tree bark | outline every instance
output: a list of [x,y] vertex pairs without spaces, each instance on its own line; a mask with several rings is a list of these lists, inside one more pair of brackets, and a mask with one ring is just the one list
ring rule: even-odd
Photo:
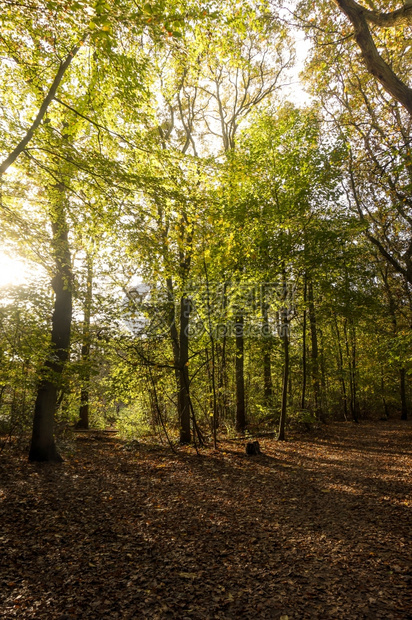
[[31,445],[29,455],[29,461],[48,461],[61,462],[63,458],[58,454],[55,444],[53,431],[54,419],[57,403],[57,394],[60,386],[62,373],[69,354],[72,313],[72,283],[71,260],[64,204],[63,200],[56,210],[52,221],[53,243],[52,243],[55,261],[55,273],[52,283],[55,295],[54,308],[52,319],[52,329],[50,351],[49,355],[43,367],[36,397]]

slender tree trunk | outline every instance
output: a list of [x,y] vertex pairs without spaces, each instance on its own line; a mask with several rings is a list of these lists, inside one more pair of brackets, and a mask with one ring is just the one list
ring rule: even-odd
[[[393,334],[395,338],[398,333],[398,323],[396,313],[396,305],[390,286],[388,278],[388,268],[384,271],[382,270],[382,275],[388,300],[389,312],[391,318],[393,329]],[[406,395],[406,371],[404,367],[400,367],[400,387],[401,409],[401,420],[407,420],[408,416],[407,400]],[[406,291],[409,291],[408,287]]]
[[268,315],[268,307],[264,298],[262,299],[262,317],[263,353],[264,396],[264,404],[269,407],[273,405],[273,388],[271,366],[271,355],[272,343]]
[[321,421],[323,417],[320,398],[319,366],[318,342],[317,331],[317,326],[314,302],[313,285],[311,281],[309,281],[308,286],[309,316],[311,335],[311,354],[312,378],[314,397],[316,418]]
[[82,339],[83,339],[81,354],[82,364],[82,378],[81,399],[79,411],[79,419],[76,425],[78,428],[89,429],[89,391],[91,371],[90,366],[90,355],[91,341],[90,330],[93,280],[93,261],[92,256],[88,253],[87,260],[87,267],[86,290],[84,305],[84,314]]
[[243,316],[237,316],[235,324],[236,358],[236,430],[242,433],[245,431],[246,425],[245,398],[244,367],[244,320]]
[[389,418],[389,414],[387,402],[385,396],[385,390],[384,371],[383,364],[381,364],[381,396],[384,409],[384,411],[383,415],[386,420]]
[[209,365],[208,352],[206,348],[206,359],[211,390],[210,391],[211,399],[212,421],[212,427],[214,443],[214,448],[217,449],[217,429],[219,421],[216,385],[216,352],[215,337],[213,331],[211,313],[212,315],[209,280],[207,265],[206,260],[204,260],[204,264],[207,287],[207,305],[208,327],[209,336],[211,348],[211,365]]
[[348,364],[349,372],[349,388],[350,392],[349,397],[349,403],[350,413],[353,420],[355,420],[354,401],[354,390],[353,381],[352,362],[349,343],[347,325],[347,319],[345,318],[343,323],[343,327],[345,343],[346,355]]
[[357,398],[356,391],[357,393],[356,378],[356,346],[353,338],[352,329],[350,331],[351,342],[349,342],[349,336],[347,326],[347,321],[345,318],[344,323],[344,333],[346,350],[346,354],[348,361],[350,385],[350,408],[351,416],[354,422],[358,423],[358,415]]
[[191,412],[190,405],[189,382],[188,360],[189,356],[189,337],[188,330],[191,305],[190,300],[186,297],[182,297],[180,304],[180,324],[179,347],[180,354],[179,365],[179,388],[178,401],[180,429],[180,443],[185,444],[190,443],[191,439],[191,429],[190,418]]
[[405,368],[401,368],[400,373],[400,384],[401,406],[401,420],[407,420],[408,418],[407,396],[406,395],[406,372]]
[[[229,412],[228,393],[228,381],[226,361],[227,335],[227,330],[225,325],[222,339],[222,343],[220,361],[220,371],[218,377],[218,388],[220,397],[221,409],[219,418],[223,419],[228,419]],[[227,285],[225,282],[223,293],[223,317],[226,322],[227,293],[226,291]]]
[[343,356],[341,340],[339,328],[336,315],[337,314],[333,313],[334,319],[337,338],[338,350],[338,368],[342,391],[342,396],[344,411],[344,418],[346,422],[348,418],[347,395],[346,384],[344,374],[343,360]]
[[68,358],[69,353],[72,313],[72,282],[70,250],[68,240],[68,231],[65,216],[64,204],[63,199],[55,212],[52,223],[53,241],[53,248],[55,263],[55,275],[52,281],[55,297],[52,319],[52,328],[50,353],[43,367],[36,397],[31,445],[29,455],[29,461],[50,461],[59,462],[63,460],[56,450],[53,432],[54,418],[57,402],[57,395],[64,366]]
[[307,311],[306,307],[307,297],[307,278],[305,273],[304,281],[303,302],[304,302],[303,319],[303,325],[302,329],[303,333],[302,338],[302,385],[301,406],[301,410],[305,409],[306,401],[307,370],[307,361],[306,342],[307,320]]
[[166,282],[167,286],[168,295],[169,311],[168,319],[169,323],[169,331],[171,339],[175,371],[176,383],[177,387],[177,391],[179,391],[179,363],[180,358],[179,341],[179,336],[177,327],[176,322],[175,301],[173,283],[172,279],[168,278]]
[[181,389],[180,355],[180,348],[179,333],[177,328],[176,319],[175,301],[174,294],[173,282],[171,278],[168,278],[166,282],[167,286],[169,307],[169,314],[168,318],[169,324],[169,330],[172,346],[174,365],[177,399],[177,416],[179,424],[179,430],[181,427],[181,399],[180,395]]
[[285,430],[287,406],[287,402],[289,370],[289,327],[287,309],[283,308],[281,312],[282,319],[281,320],[281,337],[283,342],[284,358],[283,385],[282,383],[282,397],[281,410],[278,435],[277,439],[282,441],[285,440]]
[[[270,350],[265,350],[263,358],[264,382],[264,402],[267,407],[271,407],[273,398],[273,390],[271,370],[271,357]],[[270,347],[270,343],[265,343],[268,349]]]
[[325,417],[325,413],[328,409],[328,401],[327,394],[328,396],[327,381],[325,364],[324,343],[323,330],[319,328],[320,342],[320,372],[321,390],[320,395],[321,405],[321,409],[323,417],[323,422],[326,422]]
[[352,322],[351,321],[352,359],[352,377],[353,390],[352,394],[353,400],[353,418],[356,423],[359,421],[359,403],[357,395],[357,364],[356,341],[356,332]]
[[215,345],[216,365],[216,372],[217,394],[218,419],[223,420],[224,409],[223,411],[223,385],[222,362],[222,348],[221,344],[218,339],[218,334]]
[[288,385],[288,386],[289,407],[292,408],[293,406],[293,391],[292,376],[290,360],[289,358],[289,362]]

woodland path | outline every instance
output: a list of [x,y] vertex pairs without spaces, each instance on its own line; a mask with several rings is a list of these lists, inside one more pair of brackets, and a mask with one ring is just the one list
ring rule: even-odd
[[0,614],[3,618],[36,619],[246,619],[363,619],[412,620],[412,424],[389,421],[355,425],[348,423],[327,425],[315,435],[308,434],[280,444],[270,439],[260,440],[263,456],[246,457],[243,443],[221,443],[221,451],[203,450],[199,458],[192,448],[182,449],[175,455],[165,448],[140,446],[128,451],[120,440],[99,441],[86,436],[67,444],[63,465],[29,464],[24,453],[6,448],[0,456]]

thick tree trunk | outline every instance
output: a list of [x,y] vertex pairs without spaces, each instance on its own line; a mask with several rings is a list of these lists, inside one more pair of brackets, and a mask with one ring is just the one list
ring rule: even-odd
[[180,299],[179,322],[179,331],[176,324],[176,318],[173,283],[172,278],[167,278],[167,285],[170,307],[169,317],[170,333],[172,344],[173,355],[177,388],[177,413],[179,425],[180,441],[183,445],[191,442],[191,426],[190,419],[191,415],[190,398],[190,389],[188,365],[189,345],[189,335],[188,331],[191,306],[189,298],[183,297]]
[[90,350],[91,344],[90,329],[93,280],[93,258],[88,254],[87,261],[87,272],[86,291],[84,304],[83,339],[81,355],[82,361],[82,380],[81,399],[79,411],[79,419],[76,425],[78,428],[89,429],[89,390],[91,370],[90,367]]
[[236,359],[236,430],[242,433],[245,431],[246,425],[245,397],[244,366],[244,320],[243,316],[237,316],[235,322]]
[[54,311],[52,317],[52,330],[50,352],[42,371],[42,378],[39,383],[35,405],[32,437],[29,457],[29,461],[54,461],[58,462],[62,460],[56,449],[53,432],[54,418],[57,402],[57,395],[60,385],[61,375],[69,354],[72,313],[71,260],[68,239],[68,233],[65,216],[63,200],[54,214],[52,225],[53,237],[53,247],[55,262],[55,274],[52,283],[55,294]]

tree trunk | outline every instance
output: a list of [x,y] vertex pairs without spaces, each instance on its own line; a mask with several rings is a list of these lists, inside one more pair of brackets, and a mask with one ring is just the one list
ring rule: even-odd
[[388,418],[389,420],[389,411],[387,402],[385,396],[385,390],[384,371],[383,364],[381,364],[381,395],[383,407],[383,418],[387,420]]
[[323,416],[320,399],[319,365],[319,363],[317,329],[313,291],[313,285],[311,281],[309,281],[308,286],[309,312],[309,316],[311,335],[311,353],[312,375],[312,379],[314,396],[316,417],[318,420],[322,420]]
[[325,360],[325,350],[324,345],[323,330],[319,328],[320,342],[320,374],[321,388],[320,395],[322,416],[322,420],[325,424],[325,413],[328,409],[328,391],[326,371]]
[[307,311],[306,307],[307,297],[307,279],[305,273],[304,283],[303,300],[304,304],[303,319],[303,325],[302,329],[303,333],[302,338],[302,385],[301,406],[301,410],[305,409],[306,399],[307,370],[306,340],[307,318]]
[[333,313],[336,331],[338,348],[338,368],[342,391],[342,397],[344,409],[344,418],[346,422],[348,418],[347,397],[346,383],[345,381],[343,363],[343,355],[340,334],[337,318],[335,312]]
[[176,383],[177,385],[177,411],[180,433],[180,443],[185,444],[190,443],[191,439],[191,429],[190,418],[191,414],[188,364],[189,344],[189,333],[188,333],[191,304],[189,299],[183,296],[180,300],[179,321],[179,331],[176,324],[176,317],[173,284],[172,279],[168,277],[167,282],[168,296],[170,305],[169,318],[169,327],[173,353]]
[[285,429],[287,406],[288,383],[289,371],[289,327],[287,309],[283,308],[281,312],[282,319],[281,320],[281,337],[283,342],[284,356],[284,369],[283,376],[282,395],[281,412],[279,426],[279,430],[277,439],[281,441],[285,441]]
[[68,233],[63,200],[54,213],[52,224],[53,240],[52,244],[55,262],[55,275],[52,281],[55,297],[52,319],[52,328],[50,353],[43,367],[36,397],[31,445],[29,455],[29,461],[48,461],[61,462],[63,458],[58,454],[55,444],[53,432],[54,418],[57,402],[57,395],[61,380],[62,373],[69,354],[72,313],[72,282],[70,248],[68,242]]
[[[221,347],[217,344],[216,352],[219,352],[220,362],[218,373],[218,381],[219,407],[220,410],[219,415],[219,419],[228,419],[229,412],[228,393],[228,381],[226,359],[227,331],[227,327],[225,324],[223,327],[222,339],[222,343]],[[227,286],[224,282],[223,289],[223,315],[225,321],[226,319],[227,295],[226,291]]]
[[79,419],[76,425],[78,428],[89,429],[89,390],[91,370],[90,367],[90,349],[91,345],[90,328],[92,298],[93,276],[93,260],[90,254],[87,257],[87,270],[86,291],[84,305],[84,309],[83,332],[82,337],[83,339],[81,355],[82,361],[82,378],[81,399],[79,411]]
[[176,323],[175,300],[174,295],[173,282],[171,278],[168,278],[166,282],[167,284],[169,311],[168,315],[169,329],[172,345],[173,356],[177,389],[179,393],[179,363],[180,358],[179,339],[178,329]]
[[351,329],[352,351],[352,381],[353,389],[352,393],[353,403],[353,419],[357,424],[359,420],[359,404],[357,394],[357,364],[356,341],[356,332],[352,322],[351,323]]
[[347,326],[347,321],[345,318],[344,323],[344,331],[346,354],[348,361],[350,388],[350,410],[353,421],[358,423],[358,412],[356,390],[357,392],[356,379],[356,346],[354,342],[353,335],[351,329],[351,343],[349,343],[349,338]]
[[191,305],[190,300],[186,297],[182,297],[180,304],[180,324],[179,347],[179,388],[178,401],[180,432],[180,441],[183,445],[191,442],[191,431],[190,416],[191,412],[190,407],[189,380],[188,362],[189,350],[189,337],[188,330]]
[[406,372],[405,368],[401,368],[400,373],[400,384],[401,406],[401,420],[407,420],[408,418],[407,398],[406,395]]
[[273,389],[271,367],[271,354],[272,344],[269,324],[268,315],[268,307],[264,298],[262,301],[262,315],[263,319],[262,324],[263,346],[263,367],[264,389],[264,403],[266,407],[271,407],[273,403]]
[[[387,270],[381,272],[388,300],[388,308],[392,323],[394,337],[397,337],[398,331],[398,323],[396,313],[396,304],[390,286],[388,278],[388,270]],[[406,371],[404,367],[400,367],[400,386],[401,408],[401,420],[407,420],[408,414],[406,392]]]
[[245,431],[246,425],[245,398],[244,369],[244,320],[243,316],[237,316],[235,320],[236,359],[236,430],[242,433]]
[[169,329],[172,345],[176,386],[177,394],[177,416],[179,425],[179,429],[181,429],[181,409],[182,401],[181,392],[182,382],[180,367],[180,343],[179,334],[176,323],[175,299],[174,294],[173,282],[171,278],[168,278],[166,282],[167,284],[169,308],[169,314],[168,318],[169,324]]
[[[263,359],[264,381],[264,402],[267,407],[271,407],[273,399],[273,389],[271,371],[271,359],[270,350],[265,350]],[[269,342],[265,344],[269,349]]]

